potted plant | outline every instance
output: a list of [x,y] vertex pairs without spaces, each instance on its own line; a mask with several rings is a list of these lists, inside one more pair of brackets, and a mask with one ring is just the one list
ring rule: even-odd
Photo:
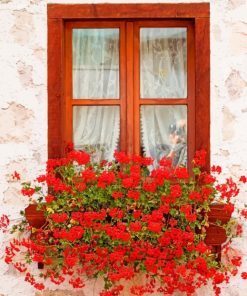
[[[82,151],[70,150],[65,158],[48,160],[46,174],[39,176],[34,184],[23,183],[22,194],[30,199],[30,206],[23,212],[24,218],[20,224],[13,227],[12,232],[21,232],[23,237],[12,241],[6,248],[5,261],[25,274],[25,280],[38,289],[43,290],[47,279],[56,284],[61,284],[66,280],[75,288],[83,288],[85,278],[104,278],[105,288],[99,295],[119,295],[124,288],[122,280],[131,281],[137,274],[145,274],[146,284],[130,286],[129,292],[133,295],[141,295],[160,292],[166,295],[179,291],[191,296],[200,287],[211,280],[217,296],[220,292],[219,284],[228,280],[230,273],[236,274],[236,268],[240,263],[239,258],[233,258],[230,264],[223,264],[213,249],[232,237],[226,231],[232,223],[231,215],[234,210],[233,199],[239,191],[232,179],[227,179],[226,183],[220,185],[213,174],[221,172],[219,167],[212,167],[212,175],[202,169],[205,163],[205,151],[198,151],[193,161],[193,175],[189,176],[187,169],[183,167],[173,168],[170,160],[165,158],[160,161],[160,166],[150,172],[149,168],[153,160],[147,157],[129,156],[122,152],[115,152],[115,160],[111,162],[103,161],[96,163],[90,161],[90,155]],[[37,262],[43,265],[39,280],[32,275],[29,263]],[[218,240],[211,236],[217,232]],[[20,255],[24,253],[25,255],[21,262]],[[241,213],[246,217],[244,209]],[[235,224],[239,234],[239,226]]]

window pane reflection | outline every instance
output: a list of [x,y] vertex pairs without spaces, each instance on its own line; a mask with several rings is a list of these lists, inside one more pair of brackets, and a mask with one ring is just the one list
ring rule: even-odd
[[164,106],[156,105],[154,106],[141,106],[141,129],[142,149],[146,156],[151,156],[154,160],[154,168],[158,165],[161,158],[166,157],[171,159],[174,167],[181,166],[187,166],[187,107],[182,105],[178,106]]

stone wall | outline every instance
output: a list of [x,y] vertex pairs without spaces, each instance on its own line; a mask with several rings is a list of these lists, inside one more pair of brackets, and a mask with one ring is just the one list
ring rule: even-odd
[[[21,173],[24,179],[32,179],[37,173],[37,168],[42,173],[47,156],[47,48],[46,7],[47,3],[104,3],[104,0],[79,1],[63,0],[0,0],[0,67],[1,71],[0,90],[0,213],[7,213],[14,224],[19,218],[19,210],[25,205],[25,199],[18,195],[18,186],[11,179],[11,173],[15,170]],[[211,0],[211,153],[212,163],[221,164],[228,174],[238,176],[246,173],[247,163],[247,54],[247,0]],[[9,296],[26,295],[83,295],[82,292],[62,291],[53,287],[41,294],[36,292],[0,259],[0,295]],[[228,287],[223,288],[223,296],[246,296],[247,282],[243,282],[240,277],[235,277]],[[245,227],[244,237],[235,242],[244,256],[244,266],[247,270],[247,232]],[[98,288],[100,284],[91,283],[84,292],[86,296],[98,295]],[[106,1],[118,3],[171,2],[208,2],[206,1],[157,1],[151,0],[129,1]],[[9,238],[0,232],[0,258],[2,260],[5,242]],[[210,287],[206,287],[198,295],[213,295]],[[247,202],[246,194],[241,194],[240,199],[241,203]]]

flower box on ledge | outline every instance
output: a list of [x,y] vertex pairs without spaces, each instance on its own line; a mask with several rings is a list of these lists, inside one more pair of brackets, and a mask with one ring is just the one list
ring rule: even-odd
[[[219,221],[224,224],[228,222],[231,218],[231,214],[225,210],[223,204],[212,204],[210,207],[210,211],[207,213],[208,217],[209,226],[206,230],[206,234],[205,243],[208,245],[219,247],[227,240],[227,237],[225,229],[219,225],[215,224]],[[37,206],[34,204],[30,204],[25,210],[25,215],[29,225],[35,228],[41,228],[45,223],[46,221],[43,210],[37,210]]]
[[44,214],[45,213],[41,210],[38,210],[36,204],[29,204],[25,209],[25,215],[26,219],[30,226],[36,228],[40,228],[45,224],[46,220]]
[[207,213],[208,216],[209,226],[206,231],[206,235],[205,242],[208,245],[215,246],[219,246],[224,243],[227,239],[227,237],[225,229],[219,225],[215,224],[219,221],[224,224],[225,224],[230,220],[231,216],[231,214],[224,209],[224,205],[220,204],[212,204],[210,207],[211,211]]

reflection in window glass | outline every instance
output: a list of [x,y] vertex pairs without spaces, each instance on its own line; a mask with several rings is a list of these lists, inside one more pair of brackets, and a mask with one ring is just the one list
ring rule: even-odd
[[166,157],[171,159],[174,167],[183,166],[187,166],[187,107],[182,105],[178,106],[162,106],[158,105],[152,106],[141,106],[141,129],[142,149],[145,155],[154,158],[154,168],[158,165],[161,158]]
[[119,29],[73,29],[73,98],[94,98],[92,99],[103,98],[115,99],[119,98]]
[[141,98],[187,98],[187,33],[186,28],[142,28],[140,31],[140,86]]
[[73,109],[73,140],[76,150],[83,150],[93,154],[93,161],[99,161],[104,159],[108,160],[112,160],[113,158],[114,151],[119,149],[120,123],[119,106],[74,106]]

